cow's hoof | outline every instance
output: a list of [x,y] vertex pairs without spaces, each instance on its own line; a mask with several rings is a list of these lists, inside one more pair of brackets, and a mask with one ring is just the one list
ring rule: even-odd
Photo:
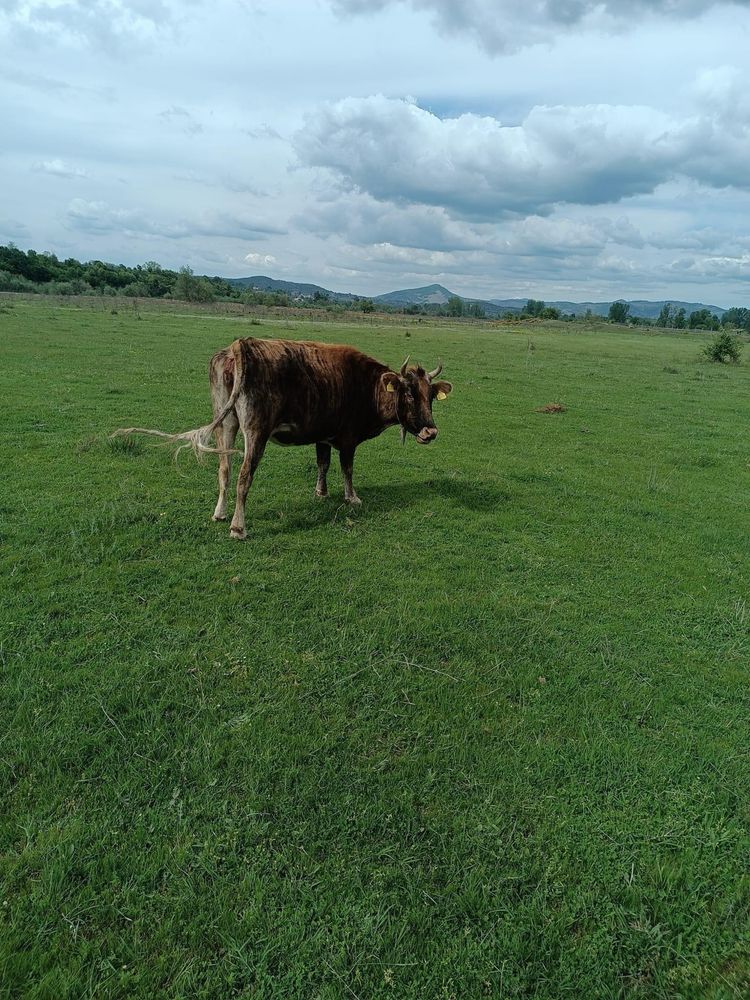
[[345,502],[353,506],[361,506],[362,502],[358,496],[354,496],[352,497],[345,498]]
[[212,521],[215,522],[224,522],[228,519],[226,515],[219,515],[215,514],[213,515],[212,516]]
[[230,530],[230,537],[235,540],[240,541],[245,540],[247,536],[246,529],[237,529],[233,527]]
[[328,498],[329,494],[327,490],[324,492],[322,492],[316,489],[315,494],[316,498],[323,499]]

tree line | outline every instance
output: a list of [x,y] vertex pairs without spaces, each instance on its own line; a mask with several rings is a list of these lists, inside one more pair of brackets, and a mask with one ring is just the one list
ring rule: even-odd
[[[63,295],[117,295],[148,298],[171,298],[190,302],[205,303],[219,300],[239,301],[248,305],[317,308],[332,312],[361,311],[369,314],[377,307],[371,298],[353,296],[348,299],[333,299],[325,292],[316,291],[311,297],[293,296],[283,291],[253,289],[234,284],[221,277],[198,276],[187,266],[176,271],[165,268],[152,260],[132,267],[95,260],[84,263],[72,257],[62,260],[50,252],[24,251],[11,243],[0,247],[0,291]],[[613,323],[681,329],[721,330],[727,327],[750,331],[750,309],[739,307],[728,309],[720,319],[706,308],[689,313],[666,302],[655,320],[631,316],[629,303],[619,301],[611,304],[607,318]],[[431,303],[399,305],[377,304],[378,311],[417,315],[480,319],[486,318],[486,311],[481,302],[467,300],[455,295],[444,304]],[[541,300],[529,299],[520,312],[507,311],[502,318],[516,320],[542,319],[571,321],[578,318],[601,321],[604,317],[594,316],[589,309],[582,318],[574,313],[567,314]]]
[[677,307],[668,302],[663,305],[658,316],[653,320],[630,315],[630,304],[620,301],[611,303],[608,316],[610,322],[621,324],[629,323],[638,326],[650,326],[683,330],[694,329],[718,331],[724,328],[740,329],[750,333],[750,309],[742,307],[733,307],[725,311],[721,317],[713,313],[707,308],[691,311],[688,316],[684,307]]

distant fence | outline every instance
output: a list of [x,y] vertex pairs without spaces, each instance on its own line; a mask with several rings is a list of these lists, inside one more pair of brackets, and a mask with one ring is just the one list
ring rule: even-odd
[[337,322],[364,325],[376,325],[415,326],[424,323],[434,326],[453,326],[457,324],[475,326],[508,326],[508,320],[492,318],[481,319],[465,317],[459,318],[384,312],[363,313],[357,310],[329,310],[324,307],[310,308],[291,306],[267,306],[230,300],[222,300],[206,303],[195,303],[174,299],[109,295],[58,295],[21,292],[1,292],[0,300],[35,303],[104,312],[150,312],[194,315],[283,320],[301,320],[318,323]]

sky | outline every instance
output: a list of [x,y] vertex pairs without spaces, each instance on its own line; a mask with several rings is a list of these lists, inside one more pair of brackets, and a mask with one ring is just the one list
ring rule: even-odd
[[691,0],[383,0],[0,0],[0,242],[71,257],[135,264],[149,261],[227,278],[259,274],[368,295],[438,282],[459,294],[482,298],[542,298],[546,300],[677,299],[750,307],[750,4]]

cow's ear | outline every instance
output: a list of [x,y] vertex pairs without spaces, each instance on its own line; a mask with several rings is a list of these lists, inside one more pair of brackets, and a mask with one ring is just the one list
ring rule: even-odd
[[451,392],[453,387],[451,383],[446,381],[437,381],[432,383],[432,389],[434,397],[439,400],[445,399]]
[[397,389],[402,380],[400,376],[390,370],[381,374],[381,385],[384,390],[390,393],[394,393]]

